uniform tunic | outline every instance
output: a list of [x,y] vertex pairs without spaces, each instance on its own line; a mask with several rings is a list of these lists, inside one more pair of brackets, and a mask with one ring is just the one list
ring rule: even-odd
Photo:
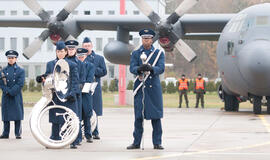
[[87,61],[91,62],[95,67],[95,81],[99,83],[98,84],[95,90],[93,97],[93,108],[97,115],[98,116],[102,116],[103,112],[102,105],[102,90],[101,85],[100,78],[106,75],[107,73],[107,71],[104,59],[102,56],[95,54],[95,53],[93,50],[91,54],[87,56]]
[[7,85],[4,85],[4,82],[1,78],[0,82],[0,86],[3,92],[2,97],[2,120],[5,121],[12,121],[23,120],[24,118],[23,101],[21,89],[23,88],[25,79],[25,73],[24,69],[20,68],[16,63],[13,65],[9,65],[3,69],[3,72],[6,78]]
[[[161,53],[159,59],[156,64],[153,68],[153,71],[145,82],[145,90],[144,88],[145,95],[145,99],[144,103],[145,105],[144,116],[147,120],[152,119],[159,119],[163,117],[163,105],[162,90],[160,82],[159,75],[163,73],[164,71],[165,66],[164,61],[164,53]],[[140,48],[132,53],[130,64],[130,72],[137,76],[138,75],[137,70],[140,65],[142,65],[142,59],[141,61],[140,56],[144,51],[147,56],[147,57],[155,50],[155,52],[151,58],[148,63],[152,65],[157,56],[159,51],[158,48],[156,51],[153,46],[152,46],[150,50],[145,50],[142,45]],[[135,118],[142,118],[142,107],[143,109],[142,100],[143,95],[142,90],[142,86],[138,91],[134,98],[134,104]],[[141,83],[138,78],[135,82],[134,87],[134,91],[137,87],[140,83]]]
[[[70,80],[69,78],[70,86],[70,87],[68,91],[68,96],[73,96],[75,99],[74,103],[70,101],[62,102],[59,100],[55,93],[53,93],[53,97],[52,99],[56,105],[62,105],[67,107],[71,109],[78,115],[78,108],[76,98],[76,85],[78,84],[77,69],[77,65],[74,63],[66,59],[64,59],[68,62],[70,69],[70,74],[69,72]],[[56,113],[63,113],[63,110],[61,109],[51,109],[49,112],[49,120],[51,123],[60,124],[64,123],[64,121],[62,117],[60,116],[56,116]],[[51,74],[53,73],[54,67],[57,61],[57,59],[50,61],[47,64],[46,71],[45,75]],[[52,104],[53,103],[49,104],[52,105]]]

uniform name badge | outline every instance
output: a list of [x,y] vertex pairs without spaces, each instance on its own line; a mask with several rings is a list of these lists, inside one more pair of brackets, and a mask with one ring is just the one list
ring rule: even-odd
[[82,93],[89,93],[91,91],[92,96],[93,95],[96,87],[98,83],[99,82],[94,82],[92,83],[85,83],[82,89]]

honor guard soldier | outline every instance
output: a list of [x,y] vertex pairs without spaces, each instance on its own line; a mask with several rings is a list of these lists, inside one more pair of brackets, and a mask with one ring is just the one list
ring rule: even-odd
[[152,44],[153,44],[153,37],[155,36],[155,32],[150,29],[144,29],[139,32],[139,34],[142,38],[142,46],[137,50],[133,51],[131,56],[130,63],[130,72],[137,76],[134,85],[134,93],[133,91],[134,99],[134,107],[135,117],[134,130],[133,134],[134,140],[132,144],[126,148],[129,149],[136,149],[140,148],[143,135],[143,129],[144,119],[151,120],[153,129],[152,140],[155,149],[165,149],[161,146],[162,140],[162,132],[161,119],[163,116],[163,105],[162,90],[160,82],[159,75],[163,73],[165,68],[164,59],[164,53],[158,49],[155,49]]
[[[55,65],[58,60],[60,59],[64,59],[68,62],[70,70],[69,76],[70,82],[67,95],[66,97],[67,101],[65,102],[61,102],[56,95],[55,91],[53,94],[52,102],[48,105],[60,105],[65,106],[69,108],[75,112],[78,116],[78,110],[76,92],[76,85],[78,84],[77,65],[74,63],[66,59],[67,54],[67,50],[64,42],[59,40],[56,44],[56,54],[57,58],[54,60],[48,62],[46,68],[46,72],[43,76],[39,76],[35,79],[39,82],[42,81],[46,78],[46,75],[53,74]],[[54,140],[61,140],[59,133],[61,128],[64,123],[64,120],[62,116],[56,116],[56,113],[63,113],[63,110],[56,108],[58,109],[53,109],[49,110],[49,120],[52,124],[52,131],[51,136],[50,138]],[[77,148],[77,146],[79,139],[78,138],[71,144],[70,148]]]
[[22,93],[21,91],[24,85],[25,77],[25,71],[17,65],[16,61],[17,63],[18,52],[17,52],[13,50],[10,50],[5,53],[6,57],[7,55],[8,64],[1,72],[0,87],[2,90],[2,120],[4,124],[4,129],[1,136],[0,135],[0,139],[5,139],[9,138],[10,126],[10,121],[14,121],[15,125],[15,133],[16,139],[21,139],[22,128],[21,125],[21,120],[23,120],[24,116],[23,102]]
[[186,105],[186,107],[189,108],[188,103],[189,103],[187,94],[188,92],[189,83],[187,79],[186,79],[184,74],[183,73],[180,80],[179,78],[179,88],[178,86],[179,94],[179,107],[180,109],[182,104],[182,100],[183,94],[185,99]]
[[[87,92],[82,93],[82,117],[84,124],[84,134],[86,138],[88,143],[93,143],[93,139],[91,129],[91,125],[90,120],[92,115],[93,105],[93,97],[91,91]],[[91,83],[94,81],[95,67],[92,63],[89,63],[86,59],[88,51],[87,49],[82,48],[78,48],[77,51],[77,56],[79,60],[83,63],[84,75],[81,80],[83,85],[87,83]]]
[[198,74],[198,75],[195,82],[194,87],[194,93],[196,93],[196,104],[195,108],[198,108],[199,102],[200,99],[201,101],[201,107],[204,108],[204,94],[206,93],[205,82],[201,75],[202,74]]
[[[68,53],[67,55],[67,59],[77,64],[77,74],[79,82],[80,83],[76,84],[76,95],[78,107],[78,110],[79,120],[82,121],[82,99],[81,90],[80,86],[82,85],[82,80],[84,73],[83,63],[76,57],[76,52],[77,46],[80,44],[75,40],[69,40],[65,42],[65,44],[67,48]],[[82,140],[82,133],[80,129],[79,134],[79,142],[83,141]]]
[[[95,74],[94,81],[97,82],[98,82],[98,84],[95,90],[93,97],[93,108],[96,113],[97,116],[102,116],[103,112],[102,101],[102,91],[100,79],[106,75],[107,73],[107,71],[104,59],[102,56],[98,55],[92,50],[93,48],[93,46],[91,40],[88,37],[84,38],[82,46],[86,49],[88,50],[87,57],[87,61],[95,65]],[[95,129],[92,134],[93,134],[93,139],[97,139],[98,140],[100,139],[98,127],[98,121]]]

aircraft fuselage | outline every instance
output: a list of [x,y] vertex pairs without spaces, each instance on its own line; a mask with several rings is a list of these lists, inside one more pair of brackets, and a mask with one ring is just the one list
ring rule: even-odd
[[261,4],[250,7],[240,12],[228,22],[223,31],[218,42],[217,53],[217,58],[219,70],[221,74],[223,88],[228,94],[249,97],[250,95],[263,96],[270,96],[270,31],[270,3],[264,3],[266,4]]

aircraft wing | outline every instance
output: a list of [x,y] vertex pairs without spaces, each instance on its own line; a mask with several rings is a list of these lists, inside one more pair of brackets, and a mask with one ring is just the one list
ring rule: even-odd
[[[220,34],[227,23],[235,14],[186,14],[181,17],[179,21],[174,25],[182,25],[185,34],[183,38],[185,39],[200,40],[218,40]],[[143,28],[150,28],[154,29],[154,26],[147,17],[141,16],[119,16],[115,17],[105,16],[104,17],[98,16],[83,16],[76,19],[77,23],[82,29],[93,30],[117,30],[118,25],[129,31],[137,31]]]
[[[185,39],[202,40],[217,40],[220,34],[227,23],[235,14],[186,14],[181,17],[179,21],[174,25],[181,25],[183,29],[185,34],[183,38]],[[143,28],[150,28],[154,29],[154,26],[147,17],[143,16],[93,16],[86,15],[82,16],[72,16],[74,17],[69,19],[72,21],[75,21],[80,29],[85,30],[107,30],[116,31],[118,26],[120,26],[125,29],[129,31],[137,31]],[[47,28],[46,23],[42,22],[39,17],[15,16],[7,16],[3,17],[0,17],[0,27],[15,27],[38,28]]]
[[4,17],[0,17],[0,27],[16,27],[33,28],[46,28],[46,23],[42,22],[39,17],[22,16],[2,16]]

